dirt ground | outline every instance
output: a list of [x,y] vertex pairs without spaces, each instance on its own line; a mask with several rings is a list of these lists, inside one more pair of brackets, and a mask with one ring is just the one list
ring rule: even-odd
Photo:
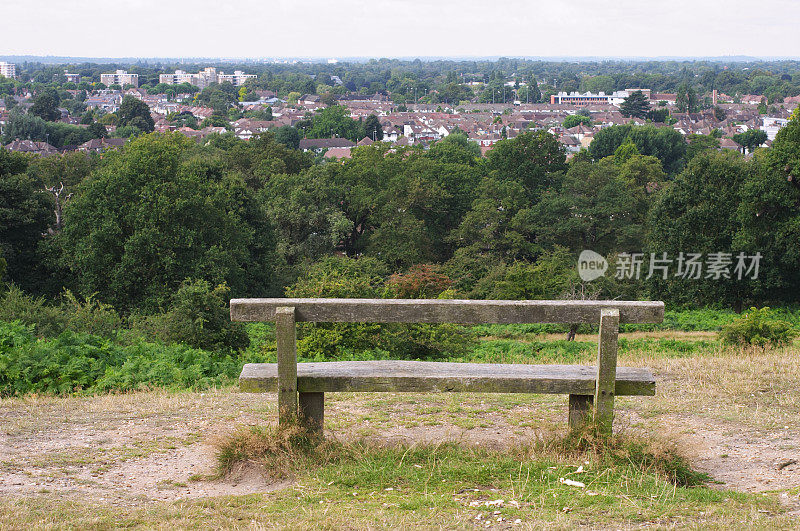
[[[269,483],[255,470],[244,471],[223,479],[207,479],[215,473],[214,441],[238,427],[272,422],[275,414],[275,394],[256,395],[241,393],[232,388],[198,393],[171,393],[160,391],[89,398],[26,398],[0,401],[0,496],[18,496],[47,493],[62,497],[80,496],[129,506],[153,501],[262,492],[283,488],[287,483]],[[375,437],[386,441],[457,440],[470,444],[501,446],[517,440],[543,436],[566,423],[566,404],[562,397],[533,397],[498,395],[330,395],[325,416],[332,437]],[[795,425],[757,431],[741,423],[712,420],[701,414],[653,414],[642,398],[620,401],[616,425],[621,429],[654,430],[676,440],[697,468],[712,475],[719,487],[752,492],[783,490],[800,486],[800,434]],[[787,503],[800,506],[796,493],[784,495]]]

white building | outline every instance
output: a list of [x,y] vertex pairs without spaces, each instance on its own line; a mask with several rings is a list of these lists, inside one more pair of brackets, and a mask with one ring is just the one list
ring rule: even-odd
[[786,119],[774,117],[764,117],[760,129],[766,132],[768,140],[773,141],[775,138],[779,130],[784,127],[788,124],[788,120]]
[[4,62],[0,62],[0,75],[9,78],[16,78],[15,64],[11,63]]
[[216,68],[212,67],[208,67],[195,74],[186,72],[182,70],[177,70],[173,73],[163,74],[159,74],[159,82],[164,84],[175,85],[185,83],[196,86],[201,89],[205,88],[210,84],[219,82]]
[[257,79],[258,76],[255,74],[245,74],[244,72],[236,70],[233,74],[225,74],[221,71],[217,77],[217,83],[229,82],[235,86],[240,86],[247,82],[248,80],[253,79]]
[[114,84],[124,87],[126,85],[131,85],[134,87],[138,87],[139,82],[138,78],[138,74],[131,74],[124,70],[116,70],[116,73],[107,73],[101,74],[101,83],[107,86]]

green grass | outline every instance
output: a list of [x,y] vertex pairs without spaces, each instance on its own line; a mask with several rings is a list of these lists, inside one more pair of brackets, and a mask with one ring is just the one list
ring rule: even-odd
[[[695,485],[701,479],[672,454],[657,454],[623,442],[608,451],[599,453],[590,449],[555,445],[494,451],[455,444],[380,447],[359,443],[326,442],[319,451],[275,440],[273,431],[256,430],[236,440],[246,446],[226,455],[230,467],[239,458],[258,463],[281,476],[293,476],[292,486],[269,494],[213,498],[131,506],[76,499],[60,499],[43,493],[19,499],[0,499],[0,527],[150,528],[223,527],[276,527],[285,529],[400,528],[465,528],[518,525],[530,528],[621,527],[653,526],[666,527],[686,525],[724,529],[751,527],[778,529],[794,525],[774,497],[718,490]],[[564,479],[583,483],[583,487],[566,484]],[[160,488],[169,489],[180,485],[165,482]],[[247,454],[245,448],[263,451]]]

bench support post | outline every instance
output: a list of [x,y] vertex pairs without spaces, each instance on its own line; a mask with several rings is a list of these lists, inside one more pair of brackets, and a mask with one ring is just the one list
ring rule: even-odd
[[297,372],[295,312],[295,307],[278,307],[276,311],[276,330],[278,377],[278,401],[279,425],[285,427],[297,422],[298,418]]
[[324,415],[324,392],[311,392],[307,393],[299,392],[299,401],[300,419],[303,426],[313,435],[319,437],[323,437]]
[[602,309],[601,314],[598,347],[597,375],[594,402],[594,419],[601,434],[608,435],[612,433],[614,401],[615,390],[619,325],[619,309]]
[[570,429],[579,429],[586,425],[587,421],[591,416],[592,412],[593,399],[593,395],[580,395],[570,394],[569,397],[568,422]]

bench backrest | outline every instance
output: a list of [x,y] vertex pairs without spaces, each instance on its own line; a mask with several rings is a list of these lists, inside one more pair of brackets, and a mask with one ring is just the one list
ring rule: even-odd
[[555,300],[478,300],[402,299],[341,299],[319,298],[256,298],[252,299],[234,299],[230,301],[231,320],[236,321],[275,321],[276,309],[280,307],[291,307],[295,309],[295,320],[299,322],[379,322],[485,324],[540,323],[560,323],[564,324],[599,323],[600,311],[606,309],[618,309],[621,323],[655,323],[663,321],[664,303],[659,301],[577,301]]

